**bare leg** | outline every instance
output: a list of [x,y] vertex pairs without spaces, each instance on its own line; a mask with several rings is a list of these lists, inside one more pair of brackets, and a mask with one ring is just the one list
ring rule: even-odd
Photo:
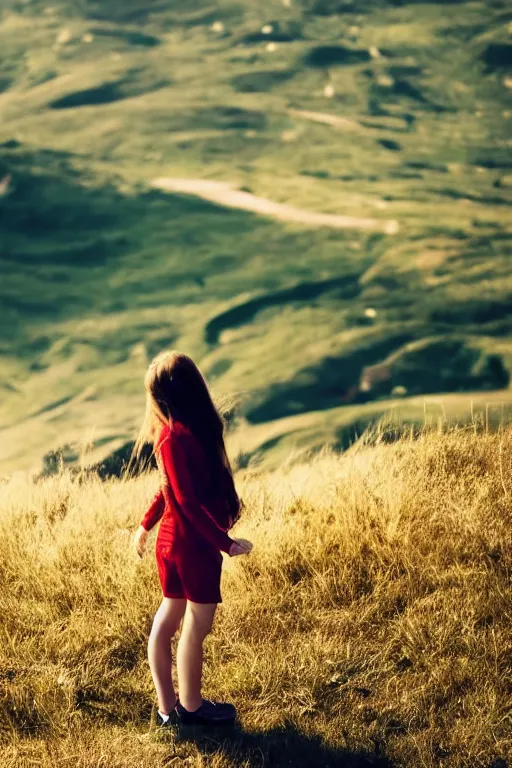
[[152,628],[148,641],[148,659],[158,699],[159,708],[162,713],[169,714],[173,709],[177,701],[172,679],[172,661],[171,640],[178,629],[186,608],[186,599],[164,598],[154,617]]
[[203,658],[203,642],[211,629],[217,604],[201,604],[188,601],[177,651],[177,666],[180,695],[180,702],[187,711],[193,712],[201,706],[202,702],[201,689]]

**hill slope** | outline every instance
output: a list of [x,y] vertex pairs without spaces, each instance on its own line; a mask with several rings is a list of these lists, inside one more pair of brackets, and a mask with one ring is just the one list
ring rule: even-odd
[[[511,246],[511,16],[502,2],[440,3],[357,3],[331,1],[234,3],[119,2],[11,2],[3,3],[0,18],[0,187],[1,351],[0,460],[3,471],[32,467],[47,450],[77,440],[88,442],[100,457],[132,436],[142,411],[141,377],[149,358],[164,346],[177,346],[196,357],[218,393],[243,392],[242,416],[251,427],[327,411],[343,427],[348,412],[404,389],[412,395],[500,390],[499,401],[509,400],[512,313]],[[158,178],[196,180],[223,182],[270,201],[315,213],[376,221],[375,230],[333,228],[279,220],[221,206],[194,195],[153,189]],[[317,445],[318,422],[314,416],[304,447]],[[269,450],[265,436],[254,451]]]

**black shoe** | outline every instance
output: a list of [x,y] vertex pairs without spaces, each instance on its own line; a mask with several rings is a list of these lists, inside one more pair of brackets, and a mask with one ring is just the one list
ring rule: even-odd
[[[157,709],[156,716],[156,726],[159,728],[168,728],[177,725],[179,721],[177,715],[176,707],[169,713],[169,717],[165,720],[163,719],[158,710]],[[176,706],[178,706],[178,702]]]
[[197,710],[190,712],[183,707],[180,702],[177,703],[175,711],[181,724],[190,725],[216,725],[233,723],[236,717],[236,708],[231,704],[214,702],[203,698],[202,704]]

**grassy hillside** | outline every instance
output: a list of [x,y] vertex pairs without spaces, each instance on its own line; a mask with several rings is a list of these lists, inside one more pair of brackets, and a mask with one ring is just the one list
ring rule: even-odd
[[142,562],[130,548],[131,537],[155,489],[156,475],[125,481],[73,480],[66,472],[36,484],[14,477],[0,486],[0,614],[0,757],[4,768],[75,766],[82,768],[156,768],[173,765],[244,768],[289,765],[362,768],[505,768],[512,752],[511,527],[512,430],[491,433],[472,428],[442,433],[427,430],[416,440],[366,447],[362,442],[342,456],[325,452],[310,463],[272,473],[238,475],[237,486],[248,507],[237,531],[256,543],[251,557],[224,561],[223,602],[207,645],[205,694],[234,702],[240,712],[241,730],[218,733],[157,733],[154,726],[155,700],[146,653],[147,638],[160,593],[152,542]]
[[[413,396],[461,393],[456,411],[469,414],[471,400],[510,402],[512,303],[511,261],[511,15],[502,2],[435,3],[339,2],[328,0],[234,2],[112,1],[53,2],[6,0],[0,12],[0,300],[2,311],[0,327],[0,462],[3,472],[33,467],[48,450],[77,441],[89,443],[97,460],[130,439],[142,412],[141,376],[148,361],[161,347],[175,346],[195,356],[219,395],[239,392],[242,430],[236,439],[242,453],[276,453],[270,437],[287,418],[292,429],[281,438],[293,446],[294,424],[308,422],[301,446],[316,447],[325,419],[339,431],[357,424],[399,392]],[[312,212],[376,220],[374,229],[339,229],[277,220],[152,187],[161,178],[227,182],[255,195]]]

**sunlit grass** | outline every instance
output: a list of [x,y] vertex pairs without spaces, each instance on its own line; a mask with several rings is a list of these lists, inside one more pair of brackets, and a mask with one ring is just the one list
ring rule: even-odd
[[395,766],[488,767],[494,759],[507,757],[511,748],[510,612],[512,431],[508,428],[492,433],[476,427],[442,432],[429,428],[414,440],[405,437],[392,445],[359,443],[343,456],[324,451],[309,462],[268,473],[238,475],[237,485],[248,509],[236,532],[255,541],[251,557],[224,561],[223,602],[206,649],[205,694],[233,701],[240,712],[243,733],[160,737],[150,728],[155,700],[146,654],[146,641],[160,594],[152,544],[143,562],[130,549],[131,537],[158,482],[156,476],[102,483],[90,477],[73,478],[65,473],[34,484],[16,476],[0,486],[0,710],[2,726],[2,764],[10,768],[28,766],[35,757],[43,768],[63,765],[129,768],[187,763],[196,766],[333,765],[376,766],[386,758]]

